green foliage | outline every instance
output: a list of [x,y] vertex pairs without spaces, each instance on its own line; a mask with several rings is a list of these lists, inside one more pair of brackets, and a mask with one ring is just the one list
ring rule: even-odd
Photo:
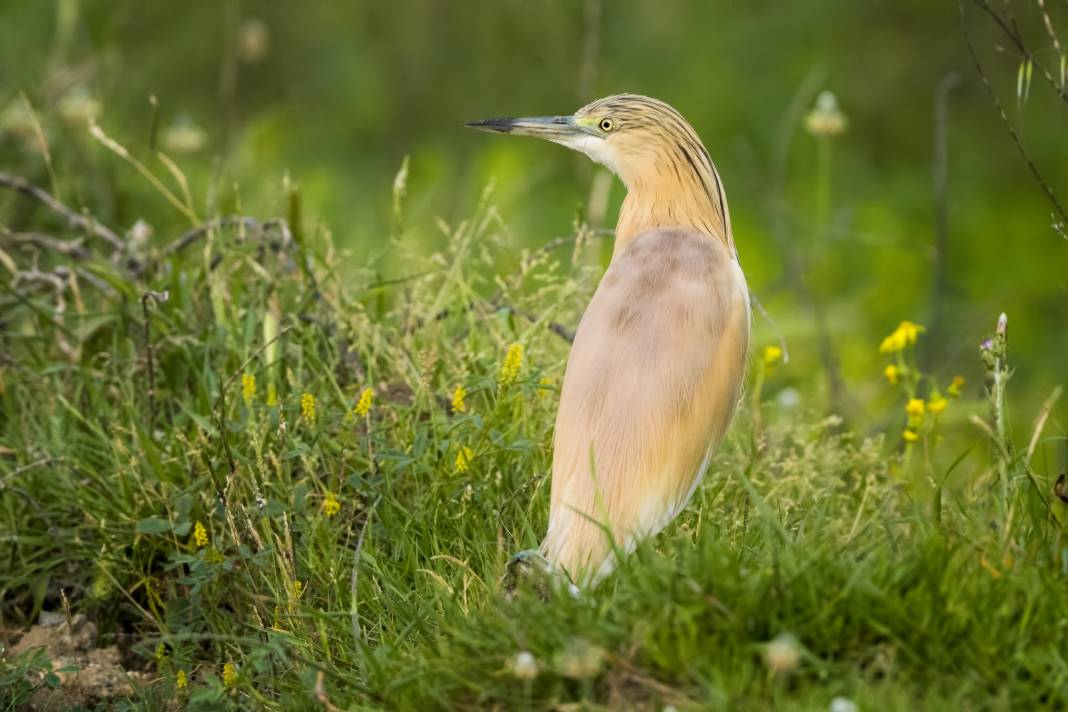
[[[289,3],[198,0],[150,7],[130,0],[0,1],[0,24],[7,28],[0,54],[0,166],[49,187],[77,209],[84,205],[122,232],[144,218],[162,241],[190,227],[180,211],[150,200],[153,188],[110,160],[84,128],[89,116],[166,178],[155,152],[162,151],[185,172],[197,215],[287,213],[278,187],[286,173],[298,181],[311,219],[323,221],[353,258],[337,265],[348,278],[369,258],[377,258],[384,279],[410,274],[386,236],[399,236],[428,253],[442,246],[433,220],[459,221],[473,210],[473,196],[491,180],[500,187],[496,201],[521,246],[533,247],[570,232],[576,212],[594,219],[593,167],[558,147],[467,132],[464,121],[508,114],[564,114],[599,96],[628,90],[657,96],[677,107],[696,127],[723,177],[748,282],[789,336],[796,365],[814,372],[821,369],[810,314],[792,282],[791,270],[803,269],[824,307],[845,376],[855,384],[871,373],[858,354],[904,317],[933,328],[924,356],[925,365],[961,362],[970,384],[983,374],[969,354],[990,313],[1010,313],[1021,373],[1014,384],[1021,413],[1031,413],[1059,379],[1068,337],[1062,271],[1043,267],[1064,264],[1065,241],[1050,226],[1050,211],[991,106],[962,39],[957,9],[920,0],[896,2],[821,0],[764,7],[753,3],[636,2],[631,0],[533,4],[511,1],[447,9],[435,0],[341,3],[313,0],[297,12]],[[1065,105],[1034,64],[1028,100],[1016,97],[1018,70],[1026,65],[991,21],[973,0],[965,0],[969,27],[992,82],[1031,155],[1058,195],[1067,192],[1068,161],[1061,160]],[[1056,49],[1032,0],[1013,0],[1005,6],[1041,65],[1062,82]],[[961,80],[946,100],[946,190],[941,200],[930,182],[936,155],[933,92],[950,75]],[[832,143],[805,133],[804,118],[823,89],[832,90],[848,123]],[[389,197],[389,179],[409,154],[407,219],[398,224]],[[624,190],[608,181],[600,228],[609,228]],[[939,211],[947,213],[946,245],[934,245]],[[817,379],[794,384],[808,397],[821,397]],[[35,112],[50,152],[49,166],[27,105]],[[1063,15],[1051,8],[1053,34],[1065,36]]]
[[5,656],[5,651],[0,647],[0,689],[3,695],[0,699],[0,708],[6,712],[23,709],[28,703],[33,693],[40,688],[56,688],[60,681],[43,650],[39,649],[31,649],[9,658]]
[[[1065,344],[1063,284],[1035,270],[1063,256],[1047,212],[995,130],[985,97],[962,86],[951,115],[949,284],[928,287],[930,90],[957,61],[957,18],[934,17],[927,2],[872,6],[822,2],[775,8],[623,3],[604,8],[601,77],[576,93],[569,87],[589,37],[579,6],[499,3],[467,7],[311,4],[295,22],[288,6],[203,3],[196,7],[67,1],[2,5],[11,75],[0,82],[0,173],[21,173],[73,208],[62,216],[4,185],[0,205],[0,610],[5,628],[26,626],[67,598],[98,625],[102,645],[123,640],[126,666],[155,671],[145,707],[407,709],[466,708],[824,709],[840,696],[867,710],[1068,707],[1067,511],[1051,490],[1064,458],[1064,410],[1058,399]],[[601,270],[609,240],[583,196],[605,182],[554,149],[461,136],[462,121],[500,113],[563,112],[599,93],[639,90],[676,103],[700,130],[728,183],[737,241],[754,293],[765,300],[779,327],[756,317],[752,374],[743,408],[689,509],[594,592],[506,598],[499,580],[512,553],[535,546],[545,527],[553,420],[568,343]],[[44,657],[0,657],[0,703],[11,709],[56,677]],[[928,330],[880,356],[879,338],[907,318]],[[1012,352],[1002,330],[976,355],[979,336],[1002,308],[1013,316]],[[1040,67],[1020,64],[1019,102],[1040,102]],[[1060,127],[1034,126],[1027,140],[1050,146]],[[1012,95],[1017,64],[999,77]],[[492,175],[500,189],[473,195]]]
[[[1067,704],[1063,597],[1068,547],[1044,474],[1019,455],[1001,465],[1003,443],[958,469],[944,491],[928,486],[931,462],[910,462],[900,444],[900,419],[890,427],[891,444],[842,432],[839,417],[824,418],[777,398],[793,367],[766,351],[755,393],[689,510],[657,540],[644,544],[599,591],[542,601],[526,590],[508,602],[498,581],[511,552],[536,545],[546,517],[551,425],[567,344],[549,326],[574,323],[594,281],[583,255],[598,248],[582,241],[561,259],[546,251],[511,253],[510,235],[486,200],[473,218],[443,229],[447,247],[437,254],[406,257],[411,277],[386,284],[372,266],[352,280],[339,277],[339,254],[324,231],[244,230],[249,221],[207,231],[184,251],[149,249],[136,260],[142,275],[94,256],[74,273],[80,300],[66,312],[56,312],[54,294],[15,282],[7,287],[10,359],[4,366],[0,444],[16,458],[4,465],[0,537],[11,542],[9,564],[0,574],[6,618],[30,622],[62,586],[100,624],[102,635],[133,635],[135,655],[155,663],[160,685],[192,706],[305,707],[309,698],[334,705],[415,709],[450,707],[544,708],[572,702],[617,706],[824,708],[834,696],[900,709],[976,705],[992,699],[1016,707]],[[929,447],[951,459],[984,433],[929,438]],[[869,369],[877,375],[882,362],[872,345]],[[955,399],[948,412],[977,407]],[[1004,465],[1006,486],[990,489]]]

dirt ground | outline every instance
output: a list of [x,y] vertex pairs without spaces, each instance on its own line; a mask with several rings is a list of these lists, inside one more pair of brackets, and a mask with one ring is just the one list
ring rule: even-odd
[[60,682],[57,688],[43,686],[32,695],[28,709],[34,711],[54,711],[96,706],[135,696],[137,688],[149,683],[151,676],[145,673],[127,671],[122,666],[118,646],[96,647],[97,635],[96,626],[79,613],[69,620],[61,614],[43,613],[40,622],[21,635],[10,649],[10,654],[15,655],[36,648],[43,648]]

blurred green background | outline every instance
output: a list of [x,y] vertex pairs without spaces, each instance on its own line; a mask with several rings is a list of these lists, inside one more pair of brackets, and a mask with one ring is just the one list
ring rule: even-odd
[[[653,95],[674,105],[697,127],[725,180],[739,249],[752,287],[786,336],[793,359],[783,386],[815,398],[826,397],[811,302],[820,303],[851,401],[895,403],[882,378],[878,342],[903,318],[927,325],[927,362],[941,380],[965,373],[971,395],[979,394],[983,377],[975,349],[1003,309],[1010,316],[1014,419],[1026,431],[1039,403],[1068,372],[1068,243],[1051,225],[1051,208],[1014,147],[975,70],[963,36],[957,2],[824,0],[801,2],[558,2],[312,2],[1,0],[0,22],[0,170],[21,174],[125,229],[144,218],[162,245],[189,227],[189,221],[86,133],[89,117],[161,176],[168,176],[152,149],[165,150],[188,177],[200,217],[235,211],[265,217],[285,213],[284,175],[300,185],[306,219],[330,230],[355,267],[376,255],[388,276],[406,273],[390,235],[429,252],[442,241],[435,220],[457,223],[472,212],[487,184],[518,249],[573,233],[576,220],[583,220],[599,168],[557,146],[469,132],[462,123],[487,116],[567,113],[598,96],[626,91]],[[977,49],[1014,127],[1055,191],[1068,201],[1068,106],[1035,77],[1025,100],[1017,93],[1018,63],[991,21],[968,3],[967,20]],[[937,241],[934,181],[936,85],[946,79],[947,230],[944,247]],[[805,132],[804,118],[823,89],[834,92],[849,127],[835,138],[821,139]],[[1033,1],[1009,3],[1021,29],[1054,70],[1057,58]],[[406,156],[410,157],[404,230],[394,224],[390,195],[394,177]],[[0,194],[0,220],[13,226],[38,207]],[[35,114],[51,147],[51,176],[36,138]],[[605,225],[611,228],[623,186],[613,181]],[[755,319],[758,346],[775,341],[768,321]],[[1050,8],[1058,28],[1068,29],[1068,7]],[[1064,407],[1053,418],[1064,433]]]

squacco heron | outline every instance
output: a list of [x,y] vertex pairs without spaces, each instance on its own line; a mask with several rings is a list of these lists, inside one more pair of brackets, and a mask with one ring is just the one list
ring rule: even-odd
[[641,539],[657,534],[685,508],[727,429],[740,394],[747,357],[750,326],[749,294],[733,239],[728,208],[720,176],[694,129],[673,107],[649,97],[624,94],[596,100],[570,116],[490,119],[467,124],[483,130],[544,138],[586,154],[618,176],[628,189],[618,217],[612,260],[581,319],[566,366],[555,427],[549,524],[540,548],[541,566],[566,572],[578,586],[592,586],[613,570],[619,553],[630,553]]

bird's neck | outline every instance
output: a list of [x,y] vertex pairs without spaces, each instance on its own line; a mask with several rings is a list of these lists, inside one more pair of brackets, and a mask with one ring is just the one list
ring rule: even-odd
[[628,193],[621,206],[615,234],[614,257],[620,254],[637,235],[647,230],[662,227],[686,227],[705,234],[712,239],[723,242],[733,255],[734,246],[725,194],[714,168],[703,170],[704,165],[676,173],[672,170],[651,171],[652,175],[627,182]]

